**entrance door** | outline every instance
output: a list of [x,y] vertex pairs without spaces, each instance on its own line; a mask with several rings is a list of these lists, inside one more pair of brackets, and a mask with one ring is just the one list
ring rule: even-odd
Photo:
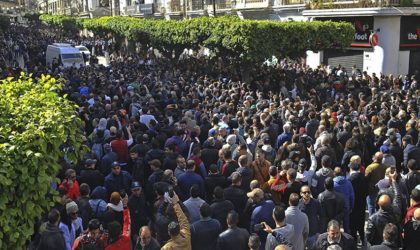
[[355,64],[358,69],[363,70],[363,50],[349,50],[342,52],[344,51],[338,50],[325,50],[324,53],[323,63],[327,65],[329,65],[333,67],[337,67],[339,64],[342,66],[346,69],[348,73],[351,73],[351,69]]
[[411,50],[410,52],[409,67],[409,73],[410,75],[414,74],[416,70],[419,71],[420,71],[420,50],[418,51]]

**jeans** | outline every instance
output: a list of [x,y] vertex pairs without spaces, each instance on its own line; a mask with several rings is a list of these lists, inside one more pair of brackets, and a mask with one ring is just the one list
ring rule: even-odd
[[369,216],[373,215],[375,213],[376,207],[376,200],[377,194],[369,194],[366,199],[367,203],[368,210]]

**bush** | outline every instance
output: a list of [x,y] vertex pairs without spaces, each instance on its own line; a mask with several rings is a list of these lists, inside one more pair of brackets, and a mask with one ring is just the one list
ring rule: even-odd
[[[65,142],[76,148],[80,148],[81,140],[77,134],[80,121],[75,112],[76,107],[65,98],[56,93],[62,88],[51,76],[44,76],[36,83],[30,78],[23,75],[16,81],[11,78],[0,81],[0,108],[2,112],[0,119],[0,160],[1,164],[0,175],[0,209],[1,213],[0,220],[0,249],[22,249],[26,242],[33,233],[34,225],[41,215],[54,204],[54,196],[56,192],[51,189],[51,184],[59,180],[55,177],[60,169],[59,160],[64,154],[59,147]],[[67,155],[75,160],[75,155]]]

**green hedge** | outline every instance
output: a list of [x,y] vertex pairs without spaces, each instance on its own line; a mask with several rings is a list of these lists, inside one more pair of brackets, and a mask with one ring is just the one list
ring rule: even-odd
[[166,52],[181,51],[186,48],[195,49],[204,46],[221,55],[227,56],[242,61],[261,61],[273,55],[281,57],[285,56],[302,55],[307,49],[316,51],[331,48],[345,49],[349,46],[353,39],[355,31],[353,25],[349,23],[328,21],[324,22],[317,21],[311,22],[292,22],[241,20],[236,16],[224,16],[215,18],[204,17],[182,20],[165,20],[143,19],[128,17],[104,17],[89,19],[81,19],[64,16],[41,15],[40,20],[68,30],[75,30],[85,28],[97,34],[111,33],[134,41],[138,41],[145,45],[152,46]]

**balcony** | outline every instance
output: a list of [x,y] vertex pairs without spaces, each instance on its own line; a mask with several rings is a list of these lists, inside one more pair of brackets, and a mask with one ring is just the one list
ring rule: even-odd
[[307,5],[308,9],[330,9],[353,8],[372,8],[379,7],[402,6],[407,6],[415,4],[416,1],[413,3],[408,3],[408,1],[398,0],[352,0],[354,1],[348,0],[311,0]]

